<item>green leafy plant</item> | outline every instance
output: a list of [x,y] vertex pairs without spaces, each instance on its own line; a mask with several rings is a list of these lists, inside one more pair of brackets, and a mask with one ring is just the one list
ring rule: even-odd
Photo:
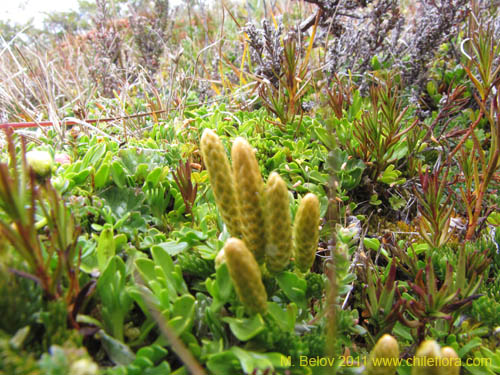
[[373,339],[374,342],[384,334],[391,332],[394,326],[406,309],[406,305],[399,290],[399,286],[397,281],[395,281],[397,268],[394,263],[390,265],[388,274],[383,282],[381,274],[375,274],[371,269],[374,266],[368,263],[365,265],[367,284],[363,294],[364,303],[366,307],[366,316],[375,327],[375,336]]
[[496,323],[496,318],[500,313],[500,304],[494,299],[487,296],[483,296],[473,302],[473,311],[476,321],[480,322],[486,326],[494,326]]
[[158,221],[161,225],[162,228],[167,228],[168,219],[167,218],[167,207],[172,203],[172,197],[171,193],[166,185],[161,183],[154,187],[150,187],[146,189],[145,193],[146,199],[153,215]]
[[143,336],[147,334],[154,326],[154,321],[148,306],[150,304],[161,313],[163,317],[179,336],[189,331],[193,324],[195,301],[194,297],[189,293],[179,265],[175,265],[171,257],[162,247],[155,245],[151,250],[154,259],[140,258],[135,261],[135,265],[140,276],[141,283],[127,288],[127,292],[130,296],[141,308],[143,312],[148,318],[143,324],[141,330]]
[[411,122],[406,118],[409,107],[403,108],[403,103],[398,82],[400,77],[390,72],[386,77],[380,77],[376,85],[370,87],[370,94],[371,106],[369,110],[364,112],[360,120],[355,120],[353,135],[359,144],[356,152],[370,169],[370,177],[376,181],[388,165],[397,161],[408,151],[403,148],[408,133],[417,125],[418,119]]
[[337,119],[341,120],[344,115],[344,111],[347,110],[352,103],[352,99],[354,88],[354,86],[351,80],[347,81],[344,77],[340,78],[338,74],[334,74],[334,78],[331,85],[325,85],[324,90],[326,92],[327,102],[330,107],[333,111]]
[[[296,116],[302,113],[302,99],[307,93],[312,76],[308,65],[314,41],[316,26],[309,40],[309,45],[304,56],[301,53],[301,39],[295,34],[291,32],[282,39],[281,44],[276,51],[275,46],[268,45],[266,48],[271,49],[273,54],[278,53],[282,50],[282,55],[276,57],[279,61],[279,70],[273,69],[272,73],[273,77],[265,78],[259,77],[259,95],[265,107],[271,112],[277,116],[280,122],[275,124],[284,129],[286,125],[293,123]],[[301,122],[300,120],[297,126],[297,130],[299,129]]]
[[36,375],[40,373],[40,369],[34,355],[29,353],[25,350],[23,350],[24,341],[29,333],[29,328],[24,328],[11,338],[7,335],[3,333],[0,333],[0,369],[5,373],[29,375]]
[[[73,303],[79,291],[78,268],[79,256],[77,240],[80,230],[74,218],[58,193],[51,185],[49,180],[42,182],[37,182],[34,171],[27,167],[24,142],[21,143],[21,165],[17,165],[17,157],[13,141],[7,132],[10,161],[10,166],[0,163],[0,208],[3,214],[0,218],[0,232],[20,256],[26,261],[30,273],[16,272],[37,282],[43,290],[45,298],[52,300],[63,298],[69,306]],[[45,226],[49,229],[50,234],[47,239],[38,231]],[[63,288],[64,281],[69,283],[68,288]],[[51,266],[55,261],[56,267]]]
[[453,232],[450,229],[451,215],[453,211],[452,196],[451,191],[448,187],[448,193],[445,197],[447,178],[449,171],[447,169],[441,177],[438,171],[430,172],[420,173],[420,181],[422,193],[414,188],[414,193],[418,200],[421,217],[419,224],[419,232],[427,243],[434,248],[438,248],[446,244]]
[[466,366],[465,365],[466,369],[474,375],[485,374],[491,375],[500,373],[500,352],[499,348],[494,351],[484,347],[478,351],[474,353],[474,359],[481,365],[477,366],[471,366],[473,365]]
[[119,366],[108,369],[104,372],[108,375],[120,375],[149,374],[167,374],[171,373],[171,367],[165,359],[168,353],[168,352],[165,348],[156,344],[143,347],[138,350],[135,358],[131,363],[126,366]]
[[474,298],[460,298],[460,289],[457,289],[453,281],[453,267],[448,263],[446,270],[446,274],[441,284],[439,284],[430,258],[429,257],[426,266],[417,273],[415,281],[409,283],[411,290],[415,293],[415,297],[407,300],[406,303],[408,312],[415,318],[412,321],[402,317],[401,321],[408,326],[417,329],[416,338],[420,343],[425,339],[429,323],[435,320],[442,319],[448,320],[452,324],[455,314],[471,304]]
[[360,184],[362,175],[366,167],[364,163],[360,160],[349,156],[347,152],[336,148],[329,153],[328,161],[331,168],[339,183],[340,188],[349,191],[355,188]]
[[108,261],[105,269],[99,278],[97,284],[97,291],[102,301],[102,314],[105,330],[113,337],[122,342],[125,340],[124,331],[125,319],[131,308],[133,300],[126,291],[126,281],[127,276],[124,262],[117,256],[113,256]]
[[[323,375],[327,374],[416,375],[500,374],[497,341],[500,251],[498,182],[499,57],[497,1],[317,1],[311,6],[282,0],[224,4],[215,8],[193,0],[169,14],[164,0],[121,0],[109,9],[99,0],[98,6],[85,2],[68,17],[58,13],[49,18],[47,29],[12,27],[0,22],[0,33],[5,38],[0,56],[0,127],[14,130],[23,142],[16,145],[0,135],[0,333],[0,374],[148,375]],[[482,366],[447,367],[405,366],[405,359],[489,360]],[[115,41],[139,40],[148,26],[156,36],[124,45]]]
[[405,178],[401,178],[401,174],[403,173],[398,170],[395,170],[395,166],[391,164],[382,172],[377,181],[379,181],[389,185],[392,187],[396,185],[403,184],[406,180]]
[[186,161],[185,163],[180,162],[176,172],[172,174],[177,185],[178,186],[186,207],[186,214],[191,214],[192,210],[197,194],[197,184],[193,185],[191,178],[192,167],[190,161]]
[[[479,112],[458,145],[454,148],[449,157],[462,150],[459,159],[460,166],[464,176],[465,188],[461,190],[462,200],[466,206],[468,219],[466,237],[470,241],[474,236],[479,223],[479,219],[484,210],[483,203],[486,192],[499,166],[500,152],[500,93],[493,89],[498,86],[500,78],[500,68],[495,63],[500,53],[500,44],[495,39],[491,30],[491,24],[478,23],[476,17],[471,14],[469,23],[470,35],[468,50],[471,55],[466,55],[468,60],[464,68],[477,93],[473,95],[479,108]],[[480,142],[476,128],[484,117],[490,129],[490,138],[489,147],[485,146]],[[468,155],[461,149],[465,141],[470,136],[472,140],[472,147]],[[486,217],[491,212],[487,210]]]
[[458,291],[461,298],[475,298],[480,297],[475,294],[482,284],[487,274],[488,274],[489,266],[491,260],[488,255],[488,250],[475,249],[474,243],[465,243],[460,245],[457,259],[455,281],[454,289]]
[[67,373],[79,374],[98,375],[98,365],[92,360],[84,349],[80,348],[79,349],[75,348],[62,347],[54,345],[50,349],[50,354],[43,354],[38,363],[40,368],[45,374],[56,375]]

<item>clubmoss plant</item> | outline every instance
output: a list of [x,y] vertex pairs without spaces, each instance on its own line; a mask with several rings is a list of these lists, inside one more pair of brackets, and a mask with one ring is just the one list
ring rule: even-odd
[[318,198],[313,193],[308,193],[301,201],[295,218],[294,227],[294,241],[295,261],[299,270],[304,273],[308,272],[314,263],[319,237],[319,232],[320,210]]
[[277,173],[272,172],[267,182],[264,193],[264,211],[267,233],[266,256],[266,261],[267,269],[272,272],[280,272],[288,265],[292,251],[292,237],[291,222],[288,190],[285,182]]
[[439,359],[441,350],[439,345],[436,341],[432,340],[427,340],[422,343],[417,350],[415,356],[414,361],[414,365],[412,368],[411,375],[440,375],[440,368],[435,365]]
[[[236,139],[231,150],[232,160],[232,172],[222,144],[218,137],[212,130],[205,129],[201,141],[201,148],[219,210],[232,236],[242,238],[246,246],[251,252],[259,264],[266,262],[267,270],[274,274],[280,272],[288,265],[295,246],[295,257],[298,269],[305,274],[310,269],[314,261],[319,235],[319,223],[320,219],[319,200],[314,194],[310,193],[303,198],[297,213],[293,231],[291,223],[288,192],[286,184],[278,173],[272,172],[265,186],[254,151],[248,142],[240,136]],[[217,258],[216,265],[220,265],[226,259],[222,250]],[[291,239],[295,236],[295,245]]]
[[[411,375],[459,375],[460,371],[460,359],[454,349],[450,347],[440,348],[439,344],[433,340],[426,340],[419,346],[413,359],[413,363]],[[364,373],[364,375],[392,375],[396,374],[399,358],[399,345],[395,338],[388,334],[384,334],[377,342],[375,346],[370,353]]]
[[416,352],[412,369],[411,375],[458,375],[460,372],[460,360],[456,352],[450,347],[445,347],[441,349],[438,343],[433,340],[426,340],[420,345]]
[[217,205],[222,217],[228,228],[229,233],[234,237],[239,237],[241,233],[238,203],[232,171],[223,145],[218,136],[211,129],[205,129],[201,139],[201,149],[208,172]]
[[224,249],[221,249],[217,255],[215,259],[215,267],[216,269],[224,263],[225,263],[226,259],[224,251]]
[[267,309],[267,294],[264,286],[262,282],[261,273],[259,266],[251,252],[247,248],[244,242],[238,239],[232,238],[226,242],[224,248],[224,253],[230,276],[233,281],[237,295],[243,304],[250,312],[257,313],[265,313]]
[[396,374],[397,364],[399,357],[399,346],[397,341],[392,335],[386,334],[380,338],[371,352],[369,357],[365,373],[367,375],[392,375]]
[[444,347],[441,351],[441,355],[446,363],[447,358],[448,359],[447,363],[450,365],[445,367],[441,368],[441,372],[440,375],[460,375],[460,359],[454,349],[450,347]]
[[264,190],[264,185],[257,160],[254,151],[248,142],[244,138],[238,137],[234,142],[231,153],[233,166],[233,171],[236,184],[236,192],[240,206],[240,216],[243,239],[248,249],[252,252],[259,263],[263,262],[265,258],[266,238],[264,216],[262,208],[262,197]]

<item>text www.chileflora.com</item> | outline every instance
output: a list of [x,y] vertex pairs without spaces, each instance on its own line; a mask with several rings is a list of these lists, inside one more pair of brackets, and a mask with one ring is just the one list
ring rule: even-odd
[[[433,367],[445,367],[454,366],[458,367],[463,366],[486,367],[491,366],[492,363],[490,358],[469,358],[463,361],[459,358],[437,357],[416,357],[412,357],[403,359],[399,358],[373,358],[373,367],[380,367],[406,366]],[[356,367],[362,364],[366,365],[368,361],[368,356],[356,356],[322,357],[318,356],[314,357],[303,356],[299,356],[298,361],[294,361],[290,356],[282,358],[281,366],[304,367],[330,367],[337,366],[337,362],[340,362],[340,366]]]

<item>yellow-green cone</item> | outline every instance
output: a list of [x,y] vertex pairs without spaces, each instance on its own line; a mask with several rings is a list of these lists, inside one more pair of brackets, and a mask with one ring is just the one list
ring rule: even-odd
[[235,237],[241,236],[239,210],[234,180],[228,158],[222,143],[217,135],[211,129],[205,129],[201,138],[201,149],[204,161],[209,175],[210,181],[214,194],[217,206],[230,234]]
[[377,342],[370,354],[366,367],[365,375],[392,375],[396,374],[399,357],[399,346],[397,340],[389,334],[384,334]]
[[262,281],[260,268],[251,252],[247,248],[244,242],[238,239],[230,238],[226,243],[224,247],[224,252],[227,266],[237,294],[242,303],[250,312],[257,313],[265,313],[267,309],[267,294]]
[[269,271],[277,273],[283,270],[288,264],[291,256],[292,248],[292,232],[288,192],[286,184],[278,173],[272,172],[267,182],[264,193],[264,214],[265,218],[267,235],[266,250],[266,264]]
[[454,349],[450,347],[443,347],[441,350],[442,363],[442,367],[440,369],[439,375],[460,375],[460,359]]
[[238,199],[240,212],[241,228],[243,239],[248,248],[254,255],[257,262],[261,263],[264,261],[266,244],[265,225],[261,204],[264,185],[256,157],[252,148],[245,139],[238,137],[235,141],[233,145],[231,154],[233,171],[236,187],[236,192]]
[[320,211],[318,198],[313,193],[308,193],[301,201],[295,217],[293,234],[294,238],[294,252],[296,265],[301,272],[308,272],[313,265],[318,245],[319,233]]
[[441,358],[441,350],[439,345],[436,341],[432,340],[429,340],[422,342],[417,351],[413,360],[411,375],[441,375],[440,371],[441,369],[438,365],[440,364]]
[[224,249],[221,249],[217,255],[215,259],[215,268],[218,269],[222,264],[226,262],[226,258],[225,256]]

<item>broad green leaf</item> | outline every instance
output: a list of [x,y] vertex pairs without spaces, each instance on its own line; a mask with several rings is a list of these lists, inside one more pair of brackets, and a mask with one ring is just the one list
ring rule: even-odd
[[488,220],[488,223],[494,226],[500,226],[500,212],[492,212],[488,217],[487,222]]
[[135,180],[137,181],[141,181],[145,180],[148,174],[148,170],[149,168],[148,164],[143,163],[138,165],[134,175]]
[[87,168],[91,166],[97,167],[98,162],[103,156],[106,150],[106,144],[104,143],[100,143],[93,146],[88,150],[86,154],[82,160],[82,163],[81,168],[83,169]]
[[149,259],[144,258],[140,258],[135,261],[136,266],[141,275],[144,279],[146,281],[154,280],[156,277],[155,269],[155,265],[153,261]]
[[331,149],[335,147],[335,139],[334,134],[330,131],[329,131],[322,127],[316,127],[315,126],[314,131],[319,140],[329,149]]
[[264,321],[260,314],[256,314],[250,318],[234,318],[228,317],[221,319],[225,322],[228,323],[230,327],[233,334],[241,341],[247,341],[256,336],[266,328]]
[[99,189],[105,186],[109,178],[110,172],[111,167],[109,163],[103,163],[100,167],[95,174],[94,179],[94,184],[95,188]]
[[110,358],[115,364],[124,366],[128,365],[134,361],[135,355],[128,346],[105,333],[103,330],[99,330],[98,336],[101,340],[104,349]]
[[127,244],[127,237],[125,234],[121,233],[114,236],[115,245],[115,249],[117,250],[121,250],[123,247],[123,246]]
[[481,338],[477,337],[476,337],[469,341],[463,346],[459,349],[457,353],[460,358],[464,358],[469,352],[475,348],[481,347],[482,346],[482,342]]
[[188,248],[188,244],[185,242],[181,242],[179,243],[175,241],[166,241],[168,242],[163,242],[156,245],[166,251],[170,256],[174,256],[182,252]]
[[104,199],[106,206],[109,207],[111,214],[115,217],[117,221],[121,219],[126,215],[131,215],[132,211],[137,211],[142,214],[147,211],[143,205],[144,195],[140,190],[138,191],[131,188],[121,188],[112,186],[99,193],[99,196]]
[[111,166],[111,173],[113,180],[118,187],[120,188],[124,188],[126,187],[126,183],[127,181],[125,171],[122,165],[119,161],[114,161]]
[[287,358],[283,355],[279,353],[260,353],[248,351],[238,347],[234,346],[229,350],[234,353],[239,360],[244,372],[248,374],[254,372],[255,369],[263,370],[279,368],[288,367],[288,363]]
[[156,264],[162,267],[166,276],[169,277],[174,271],[174,265],[173,261],[171,257],[165,249],[160,246],[156,245],[151,248],[151,253]]
[[[289,331],[289,316],[290,310],[289,312],[288,307],[285,311],[281,306],[274,302],[268,302],[268,312],[274,319],[282,331]],[[293,331],[293,326],[292,329]]]
[[142,357],[150,359],[151,361],[155,363],[157,362],[163,358],[168,354],[168,350],[159,345],[154,345],[154,344],[149,346],[140,348],[137,352],[137,357]]
[[[154,162],[155,157],[152,157],[151,151],[146,153],[142,150],[138,150],[133,148],[129,148],[127,149],[123,149],[119,151],[119,156],[124,167],[126,171],[128,176],[134,176],[139,168],[140,165],[142,164],[147,166]],[[143,169],[143,167],[140,168]]]
[[404,178],[400,178],[402,172],[394,169],[394,164],[393,166],[392,164],[388,166],[378,178],[378,181],[385,183],[391,186],[392,188],[392,186],[404,183],[407,180]]
[[115,241],[113,231],[113,227],[109,224],[105,224],[104,228],[100,234],[98,241],[97,250],[97,256],[99,271],[103,272],[105,268],[108,261],[115,255],[116,249]]
[[215,354],[210,356],[207,362],[207,368],[214,374],[226,375],[235,374],[241,374],[241,367],[240,362],[238,358],[234,353],[229,351],[224,352]]
[[180,335],[191,327],[194,321],[195,307],[196,299],[191,295],[187,294],[178,298],[175,302],[173,306],[172,313],[172,319],[170,319],[169,323],[175,330],[178,335]]
[[82,323],[96,326],[102,328],[102,325],[100,321],[91,316],[82,314],[78,314],[76,318],[76,320],[78,323]]
[[302,308],[306,308],[307,304],[306,295],[307,283],[304,279],[300,278],[295,274],[291,272],[286,271],[279,273],[276,277],[277,281],[280,287],[288,298]]
[[146,357],[142,357],[136,356],[135,360],[133,361],[132,366],[136,366],[138,370],[152,368],[154,367],[154,362],[150,360],[150,359]]
[[216,281],[215,285],[218,291],[218,295],[222,302],[228,301],[231,296],[233,289],[233,285],[231,281],[228,269],[225,263],[216,269]]
[[380,241],[376,238],[369,238],[365,237],[363,240],[363,243],[365,247],[374,251],[378,251],[380,247]]
[[74,174],[71,178],[73,182],[76,186],[84,183],[89,175],[90,174],[90,170],[89,169],[85,169],[75,175]]
[[151,171],[147,176],[145,180],[145,186],[152,188],[156,187],[160,181],[162,176],[163,168],[161,167],[157,167]]
[[411,334],[411,330],[409,327],[403,326],[400,322],[396,322],[396,323],[393,329],[393,333],[398,336],[402,337],[402,338],[411,342],[414,340],[412,335]]

